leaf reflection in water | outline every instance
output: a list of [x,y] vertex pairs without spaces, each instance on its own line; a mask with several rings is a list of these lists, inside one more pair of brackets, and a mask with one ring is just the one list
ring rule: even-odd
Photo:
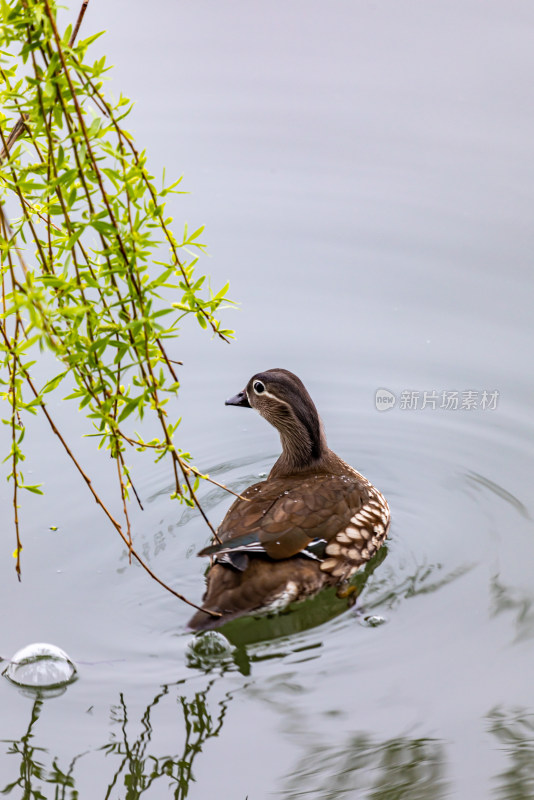
[[491,612],[493,617],[502,614],[510,614],[515,628],[514,644],[530,638],[534,635],[534,597],[533,593],[519,587],[507,586],[500,579],[497,574],[491,579],[490,588],[492,605]]
[[450,796],[447,782],[444,777],[445,768],[445,749],[442,742],[434,739],[401,737],[379,742],[364,734],[354,734],[340,747],[313,747],[300,762],[286,780],[285,789],[281,794],[282,800],[295,800],[304,796],[309,800],[336,800],[341,797],[363,797],[375,800],[438,800]]
[[[217,678],[213,678],[191,697],[182,694],[184,681],[163,686],[147,706],[140,719],[140,733],[132,738],[129,732],[138,721],[129,720],[126,700],[122,692],[118,704],[111,708],[111,721],[120,729],[120,736],[115,741],[77,755],[72,758],[66,772],[59,765],[59,760],[46,749],[35,745],[37,723],[45,708],[42,697],[37,696],[33,704],[29,727],[20,740],[1,740],[8,745],[7,754],[19,757],[19,775],[0,788],[0,793],[7,796],[17,789],[16,796],[29,800],[43,800],[51,796],[65,800],[77,800],[79,793],[76,787],[75,766],[80,758],[99,758],[95,774],[101,776],[104,770],[101,753],[105,755],[105,764],[111,759],[113,774],[107,781],[107,787],[97,796],[110,800],[123,797],[126,789],[128,800],[140,798],[156,784],[161,783],[166,797],[182,800],[188,796],[190,785],[194,780],[193,765],[208,740],[220,736],[228,706],[232,699],[232,692],[227,692],[224,697],[210,704],[209,694]],[[183,732],[183,744],[180,752],[162,755],[155,752],[151,743],[153,728],[151,717],[155,707],[166,702],[181,709],[183,720],[182,728]],[[55,787],[55,793],[51,793],[51,787]]]
[[529,712],[525,709],[517,709],[503,710],[497,707],[487,716],[490,723],[489,731],[498,739],[499,749],[508,755],[508,766],[495,778],[498,785],[494,795],[501,800],[531,800],[534,796],[534,714]]

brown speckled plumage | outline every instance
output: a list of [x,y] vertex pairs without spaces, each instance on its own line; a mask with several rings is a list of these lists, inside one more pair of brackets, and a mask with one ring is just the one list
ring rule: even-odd
[[[377,552],[387,535],[389,524],[389,508],[383,495],[367,480],[328,448],[320,419],[312,400],[301,381],[287,370],[275,369],[253,375],[245,390],[226,403],[254,408],[279,430],[283,449],[267,480],[249,487],[231,506],[218,530],[221,543],[204,549],[199,555],[214,555],[217,559],[208,573],[207,588],[203,601],[204,607],[222,613],[222,618],[216,619],[203,612],[197,612],[188,624],[194,629],[209,628],[246,613],[277,610],[294,601],[316,593],[325,586],[339,584],[347,580]],[[317,540],[323,540],[321,558],[306,555],[306,549]]]

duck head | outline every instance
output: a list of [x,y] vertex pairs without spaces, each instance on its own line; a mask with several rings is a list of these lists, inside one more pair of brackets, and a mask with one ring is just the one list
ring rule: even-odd
[[226,405],[231,405],[255,409],[279,431],[283,452],[273,468],[271,475],[289,474],[313,467],[329,453],[321,421],[314,403],[301,380],[289,371],[279,367],[255,374],[249,381],[245,389],[226,401]]

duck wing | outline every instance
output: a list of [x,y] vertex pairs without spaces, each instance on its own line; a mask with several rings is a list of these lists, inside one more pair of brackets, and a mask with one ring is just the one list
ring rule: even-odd
[[297,554],[318,540],[332,541],[338,533],[345,531],[354,515],[367,504],[370,498],[369,484],[357,475],[332,475],[326,474],[267,481],[250,486],[244,494],[244,500],[237,499],[229,510],[217,532],[222,542],[203,549],[198,555],[214,555],[237,551],[250,553],[264,553],[274,560],[286,559]]

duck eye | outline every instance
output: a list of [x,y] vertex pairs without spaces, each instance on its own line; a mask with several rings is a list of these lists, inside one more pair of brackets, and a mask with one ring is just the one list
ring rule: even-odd
[[256,394],[260,394],[264,392],[265,391],[265,387],[263,383],[259,381],[255,381],[253,385],[254,390]]

